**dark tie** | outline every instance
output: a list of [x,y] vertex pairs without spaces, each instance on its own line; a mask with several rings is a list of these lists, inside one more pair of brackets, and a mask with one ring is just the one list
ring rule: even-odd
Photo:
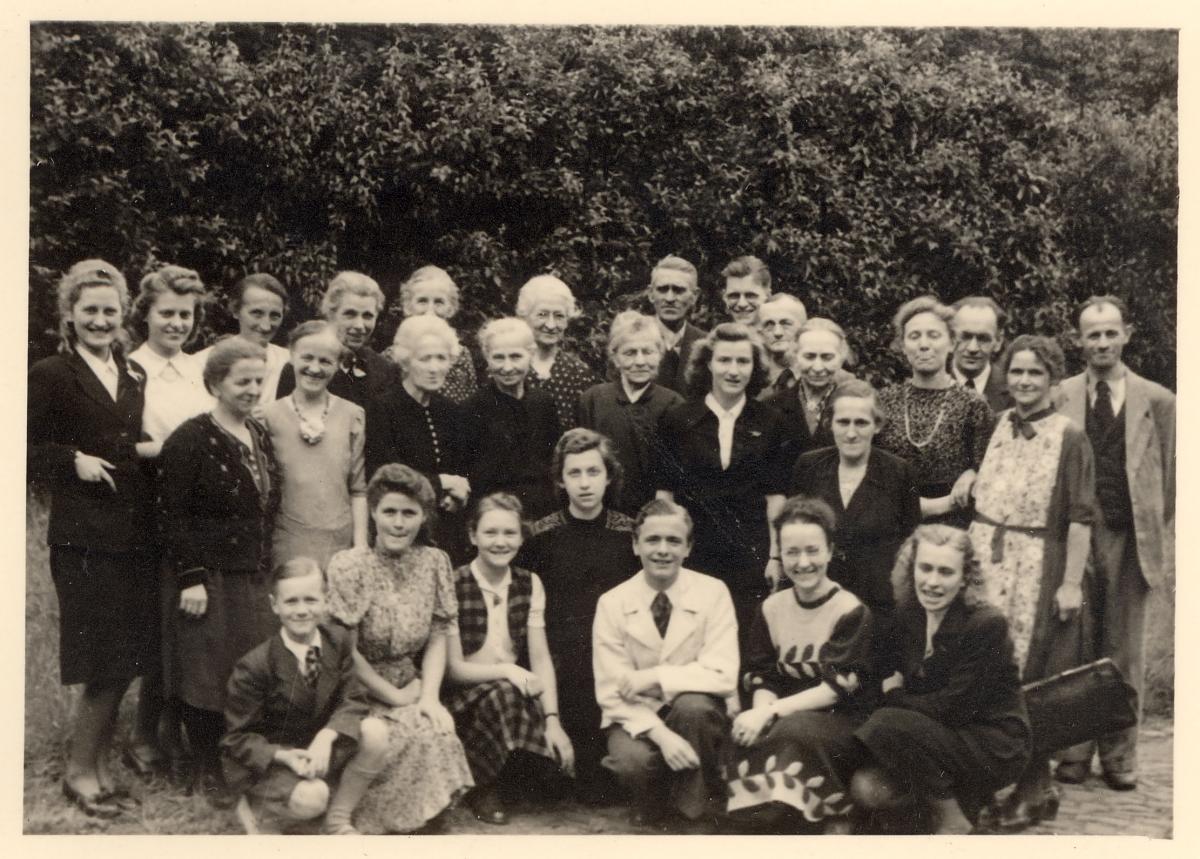
[[967,377],[964,382],[962,386],[968,389],[976,390],[975,378]]
[[664,592],[659,592],[654,599],[651,606],[651,612],[657,629],[661,637],[665,637],[668,627],[672,608],[670,600]]
[[320,653],[320,646],[314,645],[309,647],[305,655],[305,678],[309,686],[315,688],[320,674],[320,667],[319,663]]
[[1103,426],[1107,427],[1115,418],[1111,396],[1111,390],[1109,384],[1102,380],[1096,383],[1095,390],[1095,402],[1093,407],[1095,416]]

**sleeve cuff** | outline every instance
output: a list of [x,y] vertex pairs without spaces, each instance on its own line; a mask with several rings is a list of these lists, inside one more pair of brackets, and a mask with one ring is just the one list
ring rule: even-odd
[[202,567],[195,567],[179,573],[178,576],[178,585],[181,590],[199,584],[207,584],[208,578],[207,570]]

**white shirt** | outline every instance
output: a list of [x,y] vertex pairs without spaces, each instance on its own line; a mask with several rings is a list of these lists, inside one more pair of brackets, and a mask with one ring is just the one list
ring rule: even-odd
[[722,470],[730,466],[735,425],[746,404],[746,398],[744,394],[734,406],[728,410],[722,408],[713,394],[709,393],[705,398],[704,403],[718,419],[718,438]]
[[99,359],[89,350],[80,346],[76,350],[115,402],[118,396],[118,370],[117,365],[110,349],[107,361]]
[[[974,389],[982,395],[990,378],[992,370],[992,364],[989,362],[979,374],[972,379]],[[961,373],[956,364],[952,360],[951,365],[951,373],[961,387],[965,385],[969,377]]]
[[[479,650],[465,657],[468,662],[490,665],[499,664],[516,664],[517,655],[508,624],[508,595],[512,577],[511,569],[507,572],[502,580],[493,586],[480,571],[476,561],[471,561],[470,570],[483,595],[488,614],[486,639]],[[531,602],[526,629],[544,628],[546,599],[543,586],[538,576],[531,573],[532,585]]]
[[128,357],[145,370],[147,375],[142,430],[153,440],[162,442],[185,420],[212,409],[215,401],[205,388],[202,376],[202,365],[195,356],[181,352],[169,359],[163,357],[144,343]]
[[[1119,414],[1124,404],[1126,393],[1126,375],[1122,366],[1120,377],[1115,379],[1107,380],[1109,386],[1113,415],[1115,416]],[[1089,407],[1094,409],[1096,398],[1096,385],[1099,380],[1095,378],[1089,369],[1086,374],[1087,391]]]
[[322,643],[319,630],[315,630],[311,639],[308,643],[295,642],[281,627],[280,634],[284,644],[291,653],[296,657],[301,675],[306,675],[306,656],[311,647],[315,646],[320,647]]

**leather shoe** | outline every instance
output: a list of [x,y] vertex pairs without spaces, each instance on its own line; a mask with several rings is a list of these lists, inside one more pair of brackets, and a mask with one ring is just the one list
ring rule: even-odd
[[89,795],[84,794],[64,780],[62,784],[62,791],[65,797],[84,813],[89,816],[109,819],[121,815],[122,809],[106,793],[102,791]]
[[1059,763],[1055,770],[1054,776],[1057,781],[1068,784],[1076,785],[1084,783],[1090,774],[1090,765],[1082,762],[1071,762],[1065,761]]
[[154,754],[152,750],[147,747],[141,747],[127,746],[122,754],[122,760],[126,766],[138,776],[147,779],[159,772],[163,768],[164,760],[161,756]]
[[467,802],[477,820],[493,825],[506,825],[509,821],[498,793],[494,785],[476,789],[469,798]]
[[127,788],[119,786],[102,792],[102,797],[116,805],[123,811],[131,812],[137,810],[141,804],[139,800],[131,794]]
[[1053,820],[1057,817],[1060,801],[1059,791],[1053,786],[1033,797],[1021,797],[1016,790],[1008,797],[1001,809],[996,825],[999,830],[1006,832],[1020,831],[1044,821]]
[[1137,778],[1135,774],[1131,772],[1114,772],[1106,771],[1103,775],[1103,779],[1109,788],[1116,791],[1131,791],[1137,789]]

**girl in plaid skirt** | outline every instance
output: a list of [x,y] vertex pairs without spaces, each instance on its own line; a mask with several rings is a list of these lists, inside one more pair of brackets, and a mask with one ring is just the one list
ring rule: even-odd
[[495,493],[480,500],[470,525],[469,536],[478,553],[471,563],[455,570],[455,584],[459,607],[458,633],[449,636],[449,679],[458,686],[449,693],[447,706],[454,718],[477,788],[467,799],[478,819],[501,826],[508,821],[499,789],[501,774],[514,752],[527,752],[555,761],[566,774],[573,774],[574,755],[571,742],[559,723],[555,674],[545,634],[545,594],[539,576],[510,565],[523,541],[520,501],[508,493]]

